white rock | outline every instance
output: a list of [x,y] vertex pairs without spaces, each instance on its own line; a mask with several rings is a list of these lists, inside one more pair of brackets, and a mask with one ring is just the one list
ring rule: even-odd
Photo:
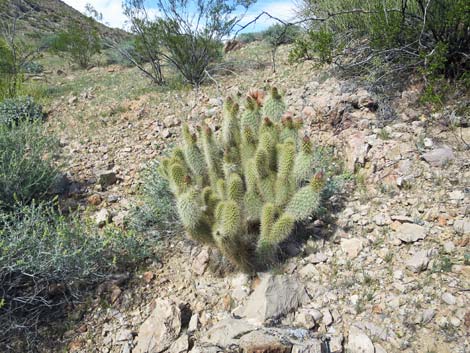
[[452,253],[454,251],[455,247],[454,243],[451,241],[449,241],[444,243],[444,251],[447,253]]
[[180,310],[176,304],[164,299],[158,299],[155,304],[155,308],[151,314],[141,326],[136,339],[137,344],[132,353],[159,353],[169,348],[179,335],[181,330],[181,314]]
[[191,316],[188,326],[188,333],[190,333],[194,332],[198,330],[199,320],[199,315],[196,313]]
[[102,209],[96,213],[95,218],[95,222],[98,227],[102,227],[104,226],[112,220],[112,218],[110,212],[106,209],[104,208]]
[[423,159],[431,165],[435,167],[439,167],[444,165],[448,162],[454,159],[454,155],[452,150],[451,148],[447,146],[443,146],[443,147],[435,149],[422,155]]
[[205,248],[201,250],[201,251],[194,259],[192,265],[192,271],[198,275],[202,275],[205,271],[209,261],[210,256],[209,251],[207,248]]
[[415,242],[422,239],[425,239],[427,235],[427,232],[425,228],[419,225],[414,224],[410,223],[404,223],[399,225],[397,229],[395,235],[396,233],[397,238],[406,243]]
[[460,190],[455,190],[449,193],[449,197],[451,200],[458,201],[463,200],[465,198],[465,194]]
[[422,316],[422,322],[424,323],[428,323],[434,318],[435,314],[435,310],[431,308],[424,310]]
[[426,270],[430,260],[427,256],[428,252],[423,250],[424,251],[419,251],[414,254],[413,255],[410,259],[405,262],[407,268],[416,273]]
[[467,219],[463,219],[455,220],[453,227],[456,232],[462,234],[470,234],[470,219],[466,218]]
[[332,324],[333,322],[333,318],[329,309],[326,308],[321,311],[323,315],[322,322],[325,326],[328,326]]
[[249,297],[247,302],[243,309],[243,316],[257,323],[262,323],[270,319],[277,318],[282,316],[295,309],[308,298],[305,288],[298,280],[293,277],[286,275],[278,275],[274,276],[270,274],[263,274],[260,282],[253,293]]
[[189,336],[185,334],[183,334],[171,345],[167,352],[170,353],[184,353],[188,352],[189,346]]
[[456,317],[451,317],[450,319],[450,323],[455,327],[459,327],[461,325],[461,321]]
[[295,344],[292,348],[292,349],[291,353],[322,353],[322,346],[321,341],[317,340],[309,340],[305,342],[303,342],[300,344]]
[[451,305],[455,305],[457,301],[455,296],[448,292],[447,292],[443,294],[441,298],[446,304]]
[[349,331],[348,342],[346,347],[349,353],[375,353],[375,349],[373,344],[369,337],[365,333],[355,326],[351,326]]
[[256,326],[253,325],[244,320],[229,318],[221,321],[212,327],[201,340],[204,342],[223,347],[238,343],[238,338],[256,329]]
[[356,258],[362,249],[363,247],[363,240],[358,238],[354,238],[348,239],[343,238],[342,240],[341,238],[341,247],[342,249],[346,254],[348,258],[352,259]]

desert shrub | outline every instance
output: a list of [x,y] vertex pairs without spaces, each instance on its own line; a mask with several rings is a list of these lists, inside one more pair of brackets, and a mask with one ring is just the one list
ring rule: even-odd
[[173,233],[180,229],[180,225],[174,200],[167,180],[162,177],[158,171],[158,163],[151,163],[144,171],[142,177],[142,186],[140,191],[141,197],[141,203],[136,206],[131,217],[129,217],[131,228],[140,231],[150,231],[155,232],[157,236],[162,236]]
[[100,52],[101,48],[101,44],[99,34],[93,19],[88,17],[85,21],[78,21],[74,20],[70,21],[66,29],[55,36],[51,42],[51,48],[52,52],[66,57],[74,63],[79,65],[82,68],[88,68],[94,55]]
[[249,33],[243,33],[239,34],[237,38],[240,42],[245,43],[250,43],[261,40],[262,38],[262,33],[257,33],[251,32]]
[[285,44],[290,44],[294,42],[303,33],[300,27],[293,25],[286,26],[281,24],[274,24],[267,29],[261,33],[261,38],[266,41],[272,46],[277,46]]
[[222,39],[227,37],[242,18],[235,13],[242,8],[246,9],[252,4],[253,0],[210,0],[206,1],[186,0],[171,0],[157,1],[155,5],[161,16],[155,18],[151,18],[146,8],[147,4],[144,0],[124,0],[124,11],[130,22],[132,32],[136,35],[137,53],[143,57],[145,62],[150,63],[150,68],[139,64],[129,52],[123,51],[122,54],[132,61],[140,70],[156,84],[161,85],[166,83],[162,70],[162,66],[165,62],[175,68],[184,80],[192,85],[197,86],[207,80],[211,64],[222,56]]
[[298,132],[303,122],[286,112],[285,103],[276,88],[272,88],[267,98],[263,100],[264,92],[252,91],[246,98],[244,111],[240,113],[238,103],[231,97],[224,102],[222,129],[218,139],[208,126],[201,126],[197,134],[191,132],[188,125],[183,125],[183,145],[173,149],[171,156],[162,161],[158,171],[169,181],[170,187],[176,198],[178,214],[188,234],[197,241],[217,248],[235,265],[242,270],[251,271],[268,266],[278,258],[279,251],[287,240],[295,236],[294,230],[297,225],[318,215],[322,208],[325,190],[329,189],[330,171],[317,161],[318,153],[309,137],[300,138]]
[[41,74],[44,70],[44,66],[39,63],[32,61],[31,62],[27,62],[22,65],[22,71],[26,73],[33,74]]
[[36,103],[31,97],[27,96],[28,97],[22,97],[6,99],[0,103],[0,124],[5,124],[10,125],[15,124],[20,121],[30,121],[41,120],[44,118],[44,114],[42,110],[42,106]]
[[[331,61],[330,55],[325,55],[325,46],[320,44],[324,38],[328,48],[334,48],[333,55],[336,63],[347,72],[356,75],[367,75],[372,70],[381,84],[393,78],[402,78],[405,74],[418,71],[423,74],[427,85],[439,86],[434,78],[441,76],[459,78],[469,67],[468,49],[470,45],[470,3],[465,0],[411,0],[407,1],[397,0],[374,0],[365,2],[358,0],[331,0],[307,1],[303,2],[303,14],[305,18],[320,18],[324,21],[311,21],[310,31],[320,33],[297,43],[293,57],[310,59],[313,55],[325,62]],[[439,68],[432,67],[437,61],[442,63]]]
[[116,64],[124,66],[132,66],[133,64],[127,57],[122,54],[124,52],[129,54],[137,63],[142,64],[145,62],[144,56],[140,54],[137,50],[136,42],[133,40],[129,40],[119,43],[117,43],[116,46],[106,50],[106,58],[107,58],[106,62],[108,65],[112,64]]
[[57,179],[58,171],[53,159],[58,148],[58,143],[57,139],[47,133],[44,129],[40,121],[31,122],[27,121],[18,121],[12,126],[5,124],[0,124],[0,208],[9,208],[18,201],[26,203],[33,199],[44,196]]
[[332,32],[324,28],[320,28],[319,30],[310,30],[305,34],[296,39],[292,48],[289,53],[289,62],[296,62],[306,60],[311,60],[318,59],[320,64],[326,63],[329,64],[332,62],[334,50],[335,50]]
[[14,55],[9,45],[4,39],[0,38],[0,102],[6,98],[10,98],[15,96],[18,88],[22,80],[21,76],[17,69],[17,63]]
[[[27,343],[34,345],[32,339],[40,326],[53,324],[55,320],[64,318],[66,308],[79,301],[90,287],[102,281],[112,274],[130,270],[148,256],[148,246],[133,233],[124,232],[108,226],[102,231],[73,215],[66,218],[50,203],[33,203],[29,205],[16,204],[9,212],[0,211],[0,350],[7,351],[6,346],[13,351],[29,352],[32,347],[27,347]],[[14,342],[21,345],[15,347]]]

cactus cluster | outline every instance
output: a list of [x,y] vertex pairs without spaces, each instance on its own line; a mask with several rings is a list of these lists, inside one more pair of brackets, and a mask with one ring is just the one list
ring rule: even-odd
[[176,198],[177,209],[182,222],[189,235],[197,241],[216,247],[234,264],[242,270],[249,271],[265,265],[274,259],[281,244],[290,236],[297,222],[303,221],[320,210],[321,196],[325,183],[323,174],[316,170],[312,142],[309,137],[299,138],[299,130],[302,125],[301,119],[295,119],[288,113],[283,99],[276,88],[272,88],[266,98],[263,91],[251,91],[244,102],[244,110],[240,111],[239,103],[230,97],[224,101],[222,128],[217,134],[206,125],[197,127],[197,133],[192,133],[188,125],[183,125],[183,142],[181,147],[174,148],[169,158],[162,160],[158,171],[167,179]]

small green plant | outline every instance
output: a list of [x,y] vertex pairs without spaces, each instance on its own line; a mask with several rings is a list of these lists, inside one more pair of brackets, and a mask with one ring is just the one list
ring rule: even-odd
[[316,59],[321,64],[330,64],[333,59],[334,48],[333,33],[324,27],[317,30],[311,29],[307,33],[296,40],[293,47],[289,53],[289,62],[296,62],[306,60],[311,60]]
[[130,220],[130,227],[138,231],[156,231],[158,236],[171,234],[180,229],[180,226],[175,203],[167,180],[163,178],[157,170],[158,164],[152,163],[144,172],[142,179],[141,198],[141,203],[135,207],[129,220]]
[[6,99],[0,103],[0,124],[8,125],[10,126],[19,122],[24,121],[30,121],[41,120],[44,118],[44,114],[42,110],[42,106],[38,104],[30,97],[19,97],[17,98],[12,98]]
[[218,248],[234,265],[246,272],[272,264],[282,243],[288,239],[296,225],[321,212],[324,193],[330,180],[324,170],[320,169],[315,159],[315,148],[309,137],[298,138],[298,130],[302,124],[301,120],[295,119],[287,112],[283,98],[276,88],[272,88],[264,101],[262,91],[253,91],[246,97],[244,111],[240,112],[239,104],[232,98],[227,98],[224,104],[222,129],[218,139],[207,125],[198,128],[198,133],[192,133],[188,125],[183,125],[183,145],[173,149],[171,156],[161,162],[159,170],[164,178],[168,180],[171,189],[176,198],[178,213],[185,228],[192,238],[202,243]]
[[4,124],[0,124],[0,208],[8,208],[14,205],[18,201],[29,203],[32,199],[40,197],[46,194],[56,181],[58,176],[58,170],[54,160],[55,154],[58,149],[58,143],[57,139],[47,133],[44,128],[42,122],[38,121],[31,122],[27,121],[20,121],[11,126]]

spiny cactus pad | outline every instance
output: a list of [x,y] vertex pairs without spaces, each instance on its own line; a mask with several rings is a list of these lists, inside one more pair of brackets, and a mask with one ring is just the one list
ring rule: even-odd
[[314,150],[311,140],[307,137],[299,138],[299,132],[302,122],[285,112],[286,107],[282,97],[276,88],[272,88],[266,98],[259,91],[251,92],[241,103],[230,97],[224,103],[222,128],[218,135],[207,126],[197,127],[197,133],[191,132],[188,125],[183,126],[183,145],[173,150],[171,157],[162,161],[160,165],[160,173],[167,179],[176,198],[179,215],[189,235],[196,240],[217,248],[233,263],[243,271],[252,271],[273,261],[281,244],[292,235],[296,222],[304,221],[320,209],[322,192],[325,184],[323,175],[316,170],[313,156]]

